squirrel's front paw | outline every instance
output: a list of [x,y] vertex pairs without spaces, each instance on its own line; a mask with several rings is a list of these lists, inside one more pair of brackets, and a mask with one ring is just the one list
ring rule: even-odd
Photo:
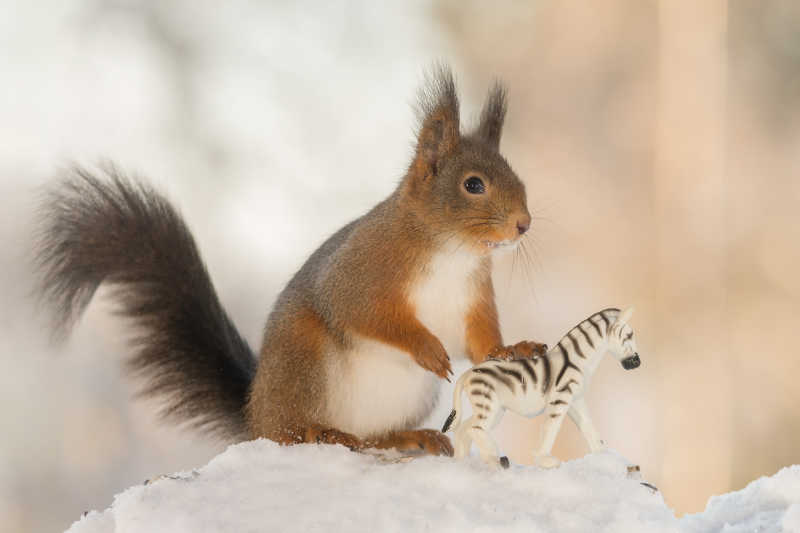
[[487,356],[490,359],[511,360],[516,358],[514,351],[513,346],[509,345],[510,346],[498,346],[492,349]]
[[453,374],[451,367],[450,359],[444,347],[438,339],[431,337],[431,339],[415,351],[414,360],[423,368],[432,372],[441,378],[449,380],[449,375]]
[[521,341],[513,346],[514,353],[518,355],[518,357],[531,358],[546,355],[548,348],[548,344],[540,343],[533,341]]
[[522,358],[532,358],[538,356],[542,356],[546,354],[548,347],[546,344],[529,341],[522,341],[512,345],[495,347],[487,356],[492,359],[510,360]]

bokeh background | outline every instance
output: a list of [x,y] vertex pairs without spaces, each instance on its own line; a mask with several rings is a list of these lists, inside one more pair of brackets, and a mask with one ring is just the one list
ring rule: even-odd
[[[306,2],[65,0],[26,2],[0,1],[0,500],[0,531],[62,531],[85,510],[109,506],[115,493],[155,475],[200,466],[226,445],[175,427],[158,425],[153,401],[131,401],[137,386],[122,375],[126,330],[99,297],[66,346],[50,345],[44,314],[33,305],[30,253],[36,198],[61,165],[111,159],[128,171],[146,176],[176,202],[194,231],[224,305],[253,347],[277,292],[310,252],[341,224],[361,214],[393,189],[409,160],[414,123],[411,105],[424,69],[437,59],[451,63],[459,79],[466,122],[476,115],[489,83],[498,76],[510,86],[510,110],[501,148],[527,186],[534,219],[532,256],[524,268],[509,255],[498,260],[494,277],[506,340],[532,338],[552,343],[579,320],[602,307],[632,305],[643,367],[628,373],[607,359],[588,393],[596,424],[611,446],[636,463],[678,514],[701,510],[710,495],[743,487],[748,481],[800,461],[800,359],[797,348],[800,304],[800,4],[787,0],[695,0],[571,2]],[[501,444],[515,462],[527,462],[538,422],[508,416],[499,429]],[[567,459],[587,451],[576,429],[565,423],[555,454]],[[449,408],[448,390],[432,424],[438,426]]]

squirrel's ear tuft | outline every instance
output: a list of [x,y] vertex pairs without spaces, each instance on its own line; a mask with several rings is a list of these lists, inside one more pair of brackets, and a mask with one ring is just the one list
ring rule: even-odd
[[436,65],[426,76],[426,83],[420,91],[417,110],[420,124],[418,129],[416,150],[412,168],[415,175],[425,179],[437,175],[439,162],[457,148],[460,138],[459,104],[452,72],[446,65]]
[[483,140],[495,149],[499,148],[502,129],[507,108],[507,92],[504,86],[498,80],[490,90],[480,116],[480,121],[476,130],[475,135]]

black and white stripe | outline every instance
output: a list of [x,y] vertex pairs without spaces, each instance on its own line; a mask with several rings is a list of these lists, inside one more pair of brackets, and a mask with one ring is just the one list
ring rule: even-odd
[[[494,442],[488,433],[499,421],[501,415],[507,409],[529,417],[544,412],[549,420],[559,428],[564,415],[570,412],[575,398],[582,397],[586,383],[607,351],[619,352],[618,357],[633,351],[633,333],[628,324],[620,321],[621,313],[618,308],[608,308],[593,314],[569,330],[565,336],[543,356],[512,360],[490,359],[472,368],[460,376],[454,392],[454,409],[441,431],[446,432],[453,425],[456,430],[457,455],[463,452],[464,432],[468,430],[470,438],[479,444],[483,454]],[[473,409],[473,416],[463,425],[459,424],[459,407],[462,392],[466,392]],[[581,413],[578,418],[589,426],[588,416]]]
[[[605,342],[609,334],[609,329],[620,313],[620,309],[611,308],[595,313],[572,328],[545,356],[528,359],[504,360],[489,360],[470,369],[474,375],[464,389],[471,395],[483,396],[487,399],[494,399],[493,393],[497,388],[514,394],[531,394],[547,395],[551,393],[558,396],[574,394],[583,383],[584,367],[599,346],[605,348]],[[564,402],[559,397],[553,402]],[[552,405],[564,405],[564,403],[552,403]]]

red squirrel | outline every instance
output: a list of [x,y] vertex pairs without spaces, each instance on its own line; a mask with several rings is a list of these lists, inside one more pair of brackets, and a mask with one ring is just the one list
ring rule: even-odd
[[452,73],[444,66],[430,74],[419,99],[420,123],[412,162],[395,191],[365,214],[338,230],[309,257],[278,297],[266,324],[258,358],[248,347],[221,306],[189,229],[170,202],[148,185],[125,177],[110,165],[99,176],[79,167],[71,168],[49,191],[43,206],[37,257],[41,295],[55,309],[55,334],[66,334],[88,305],[100,283],[110,284],[119,312],[138,327],[129,369],[145,378],[145,392],[166,398],[164,414],[232,439],[265,437],[283,444],[311,442],[338,443],[356,450],[373,447],[452,455],[450,440],[438,431],[416,429],[436,405],[441,381],[452,374],[450,356],[481,362],[490,354],[509,357],[524,351],[544,353],[543,345],[522,342],[514,347],[503,347],[491,278],[492,253],[516,244],[531,224],[524,186],[498,150],[506,108],[506,90],[498,83],[490,91],[476,127],[468,133],[461,133],[458,99]]

